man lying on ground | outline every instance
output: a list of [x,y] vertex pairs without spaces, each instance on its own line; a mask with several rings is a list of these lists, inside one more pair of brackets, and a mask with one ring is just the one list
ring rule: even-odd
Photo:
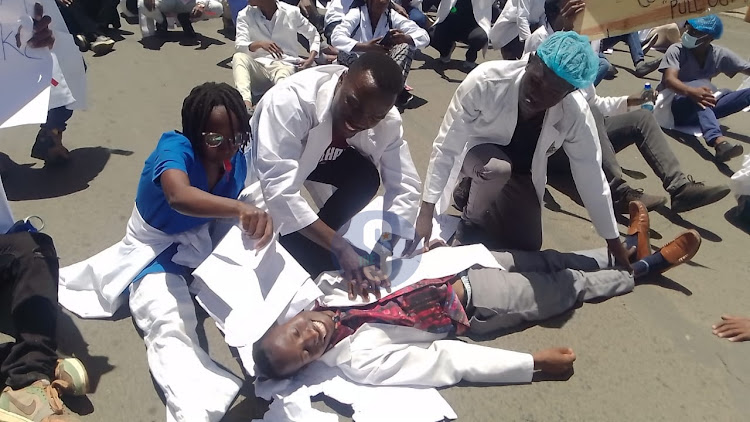
[[[606,249],[577,253],[510,251],[491,253],[503,269],[474,267],[462,273],[418,281],[368,305],[357,307],[317,307],[312,311],[304,311],[285,323],[272,326],[254,346],[253,355],[256,366],[262,375],[272,378],[290,377],[313,361],[322,357],[325,363],[339,368],[354,381],[375,385],[416,385],[437,387],[451,385],[463,380],[475,382],[502,383],[531,382],[534,369],[554,374],[563,373],[572,368],[576,356],[569,347],[543,350],[532,355],[492,349],[444,339],[469,333],[484,334],[513,327],[525,321],[536,321],[552,317],[572,308],[577,302],[610,297],[630,292],[635,284],[650,276],[664,272],[691,259],[700,247],[700,236],[694,230],[684,233],[655,253],[650,253],[648,213],[642,203],[632,202],[630,234],[625,241],[631,252],[635,251],[634,273],[611,267]],[[414,345],[427,342],[429,347]]]

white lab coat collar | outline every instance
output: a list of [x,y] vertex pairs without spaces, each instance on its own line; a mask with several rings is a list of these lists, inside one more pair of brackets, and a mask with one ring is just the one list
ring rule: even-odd
[[212,244],[207,224],[173,236],[147,225],[135,206],[122,241],[86,260],[60,269],[58,292],[60,304],[70,311],[83,318],[102,318],[111,317],[124,302],[123,293],[131,283],[133,279],[161,253],[174,243],[179,243],[178,251],[173,258],[173,262],[193,268],[200,264],[211,252]]

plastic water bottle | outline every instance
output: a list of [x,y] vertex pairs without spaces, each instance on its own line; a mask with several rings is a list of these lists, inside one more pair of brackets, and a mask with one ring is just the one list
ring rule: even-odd
[[652,88],[650,83],[646,83],[643,91],[640,97],[646,100],[640,107],[649,111],[653,111],[654,107],[654,92]]

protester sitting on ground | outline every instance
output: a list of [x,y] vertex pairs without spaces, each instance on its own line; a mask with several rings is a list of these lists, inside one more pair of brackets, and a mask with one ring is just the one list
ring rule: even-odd
[[547,158],[562,147],[570,157],[573,177],[579,194],[599,235],[606,240],[619,265],[628,266],[627,254],[620,241],[612,206],[610,190],[601,166],[601,154],[594,120],[585,99],[577,90],[592,85],[599,64],[587,38],[572,32],[555,32],[543,42],[535,54],[528,55],[517,61],[496,61],[483,63],[470,73],[456,91],[434,142],[416,227],[416,240],[431,238],[433,214],[446,212],[458,181],[463,177],[470,178],[469,196],[455,237],[458,244],[482,243],[490,249],[539,250],[542,244],[542,203],[547,181]]
[[[636,111],[628,112],[628,107],[639,106],[648,101],[653,101],[653,91],[644,98],[645,91],[630,96],[610,97],[599,97],[593,85],[581,90],[589,103],[596,123],[602,155],[602,168],[611,188],[614,210],[618,214],[626,214],[630,201],[639,201],[644,203],[648,210],[652,210],[666,203],[666,198],[647,194],[640,190],[634,189],[624,180],[621,168],[615,154],[630,145],[636,144],[643,157],[662,182],[665,190],[671,194],[671,209],[675,212],[684,212],[716,202],[726,196],[731,190],[726,186],[708,187],[682,172],[677,158],[669,146],[667,140],[650,111],[641,109]],[[579,0],[547,2],[546,13],[549,22],[546,27],[538,29],[528,40],[526,47],[533,52],[553,31],[560,31],[572,26],[576,14],[581,12],[583,8],[574,6],[584,4]],[[559,151],[550,158],[550,168],[569,172],[569,167],[564,152]],[[469,193],[454,195],[456,202]],[[562,9],[558,8],[558,3],[563,5]],[[465,204],[466,198],[460,201]]]
[[750,341],[750,318],[726,315],[723,315],[720,322],[712,326],[712,330],[713,334],[721,338],[725,338],[730,341],[735,342]]
[[490,39],[494,48],[499,50],[504,60],[516,60],[520,58],[524,50],[524,45],[534,31],[545,24],[545,0],[507,0],[502,12],[490,31]]
[[416,23],[419,27],[426,30],[430,28],[433,22],[424,14],[421,8],[421,0],[401,0],[397,2],[408,14],[408,18],[412,21]]
[[[401,118],[394,104],[403,87],[401,68],[389,57],[380,53],[364,53],[348,68],[336,65],[319,66],[291,76],[268,92],[259,103],[252,118],[251,125],[257,147],[257,157],[254,161],[265,202],[281,234],[280,243],[313,278],[323,271],[342,269],[347,282],[359,283],[366,282],[360,253],[337,231],[372,200],[382,183],[384,190],[384,212],[399,217],[405,224],[394,224],[391,240],[385,246],[391,249],[400,236],[410,239],[413,234],[413,224],[419,204],[420,180],[404,138]],[[306,181],[322,183],[336,187],[335,192],[315,211],[302,195],[301,190]]]
[[15,342],[0,344],[0,383],[5,385],[0,396],[0,421],[39,422],[50,421],[63,422],[79,422],[59,399],[61,394],[84,395],[89,391],[88,376],[82,363],[76,358],[60,359],[57,354],[57,336],[58,300],[57,287],[59,260],[51,237],[38,231],[25,220],[14,222],[1,181],[0,182],[0,234],[0,264],[0,297],[9,298],[10,309],[3,309],[3,313],[9,313],[13,332],[7,333],[15,337]]
[[184,101],[182,108],[182,130],[163,133],[154,151],[146,160],[136,194],[135,205],[123,241],[87,260],[60,270],[60,304],[80,316],[102,318],[111,316],[128,296],[131,313],[144,338],[151,373],[164,394],[167,408],[167,420],[182,420],[186,414],[193,420],[217,422],[232,403],[241,385],[241,381],[217,365],[201,347],[196,330],[198,321],[188,285],[189,275],[210,253],[213,247],[209,225],[217,219],[237,219],[244,232],[261,248],[271,240],[273,233],[271,218],[264,212],[249,204],[236,200],[243,187],[247,174],[246,161],[240,149],[249,139],[249,117],[240,94],[230,85],[208,82],[194,88]]
[[[320,36],[317,30],[301,13],[298,7],[274,0],[250,0],[249,5],[238,14],[235,44],[236,52],[233,57],[233,73],[235,85],[240,93],[249,111],[253,109],[253,95],[260,96],[278,82],[297,71],[313,66],[320,49]],[[303,59],[303,50],[297,39],[299,33],[308,40],[310,47],[308,52]]]
[[106,35],[108,26],[112,24],[114,28],[120,28],[120,19],[117,9],[119,0],[56,0],[59,10],[81,52],[91,49],[97,55],[105,54],[111,51],[116,42]]
[[659,67],[663,75],[658,89],[660,93],[655,110],[655,115],[661,126],[670,129],[676,126],[699,126],[707,145],[715,149],[715,159],[721,163],[742,155],[744,150],[740,144],[731,144],[723,134],[719,119],[741,111],[750,104],[750,88],[717,95],[718,89],[710,82],[714,77],[721,73],[733,78],[738,72],[750,76],[750,63],[728,49],[714,44],[713,41],[721,38],[723,31],[723,23],[716,14],[687,20],[687,31],[682,36],[682,42],[669,47]]
[[623,41],[627,43],[631,56],[634,67],[634,75],[639,78],[643,78],[657,69],[661,63],[661,59],[657,59],[649,61],[645,61],[645,55],[642,48],[639,34],[637,31],[628,34],[620,35],[604,39],[601,42],[601,51],[603,52],[613,47],[620,42]]
[[672,44],[679,43],[681,38],[682,30],[686,21],[682,20],[676,22],[658,26],[653,28],[645,29],[638,31],[644,54],[647,54],[652,48],[658,51],[665,52]]
[[437,13],[437,23],[430,28],[431,45],[440,53],[439,59],[444,65],[449,63],[457,41],[467,44],[467,50],[465,54],[465,61],[461,63],[462,70],[468,72],[477,66],[478,52],[488,46],[489,35],[492,23],[493,11],[493,2],[477,0],[445,0],[440,2]]
[[[262,375],[272,378],[289,378],[310,363],[322,357],[324,362],[341,370],[355,382],[377,385],[416,385],[437,387],[451,385],[461,381],[497,383],[531,382],[533,370],[561,373],[571,369],[575,356],[569,348],[547,349],[532,355],[507,352],[507,356],[497,357],[471,355],[478,346],[445,339],[466,334],[483,335],[516,327],[525,322],[540,321],[570,310],[579,302],[608,298],[630,292],[638,284],[690,260],[699,249],[701,238],[694,230],[686,232],[652,254],[648,237],[649,227],[648,213],[642,205],[634,202],[630,219],[630,234],[624,240],[633,255],[634,274],[610,266],[606,249],[574,253],[563,253],[552,250],[540,252],[508,251],[491,252],[502,268],[475,267],[457,274],[449,274],[419,281],[387,295],[370,304],[356,307],[326,307],[318,305],[311,311],[304,311],[285,323],[272,326],[254,346],[253,355],[256,367]],[[430,347],[409,346],[410,341],[424,343],[428,335],[417,330],[436,335]],[[380,338],[368,331],[373,324],[386,335]],[[392,331],[402,335],[387,336]],[[409,332],[401,327],[415,328]]]
[[[348,66],[364,53],[370,52],[386,54],[394,60],[402,70],[401,80],[405,83],[410,70],[412,61],[416,50],[426,47],[429,43],[429,36],[426,31],[407,18],[403,17],[392,8],[390,0],[356,0],[344,17],[343,21],[335,28],[332,34],[332,45],[339,50],[338,59],[338,64]],[[405,106],[413,96],[404,87],[395,102],[399,106]]]
[[[139,7],[140,19],[153,19],[156,23],[156,34],[159,36],[165,36],[167,32],[168,28],[167,16],[175,16],[183,30],[184,34],[191,38],[198,37],[194,29],[192,23],[198,20],[203,20],[221,17],[224,10],[223,4],[218,0],[139,0]],[[144,36],[152,35],[144,32]],[[141,23],[142,29],[145,25]]]

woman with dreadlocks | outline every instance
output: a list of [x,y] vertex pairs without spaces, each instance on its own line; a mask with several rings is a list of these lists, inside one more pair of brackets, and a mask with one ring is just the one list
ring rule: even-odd
[[210,254],[212,247],[208,224],[219,218],[236,218],[247,235],[256,241],[257,249],[266,245],[273,235],[272,221],[266,213],[249,204],[236,200],[243,187],[247,172],[246,161],[240,149],[249,138],[249,117],[240,93],[227,84],[205,83],[194,88],[182,104],[182,131],[171,131],[163,134],[152,154],[146,160],[138,188],[134,207],[124,240],[86,261],[60,269],[60,304],[80,316],[100,318],[112,316],[125,299],[124,294],[129,288],[129,304],[133,319],[143,333],[151,373],[163,391],[167,406],[166,421],[219,421],[235,397],[241,384],[239,379],[219,367],[201,348],[196,334],[197,318],[188,287],[189,273]]

